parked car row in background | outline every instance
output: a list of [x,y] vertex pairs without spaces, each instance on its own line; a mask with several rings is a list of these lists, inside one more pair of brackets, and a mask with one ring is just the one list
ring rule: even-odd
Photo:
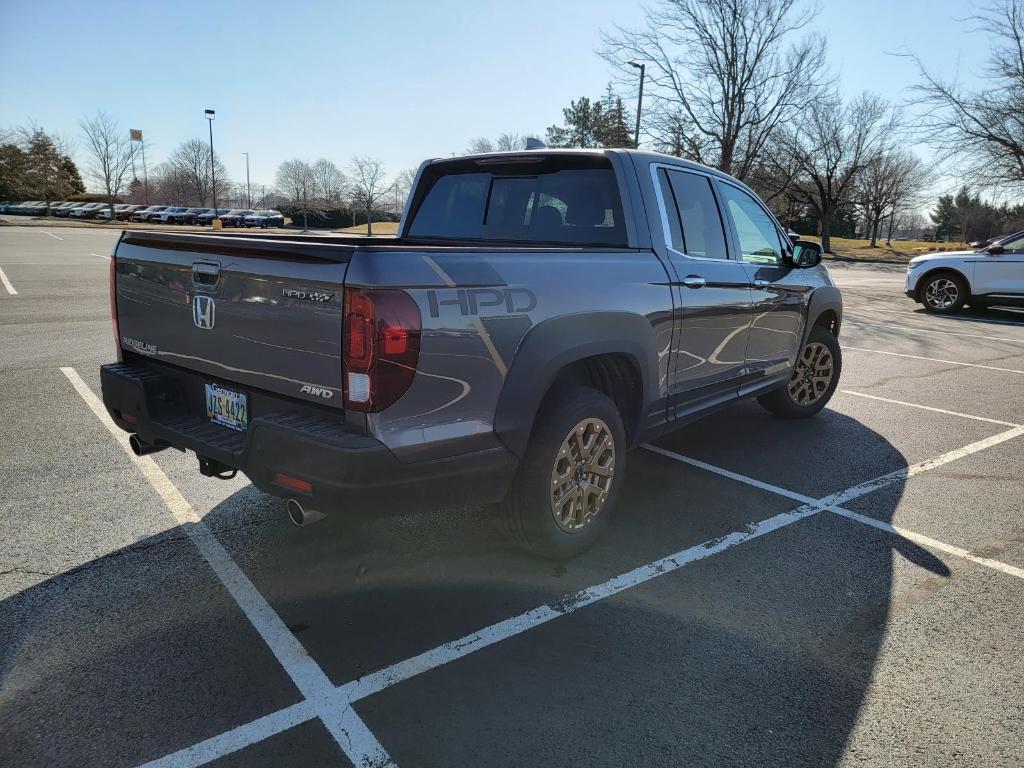
[[[91,219],[110,220],[112,215],[110,204],[101,202],[69,202],[61,201],[51,202],[47,205],[46,201],[30,201],[22,203],[0,203],[0,214],[38,216],[48,215],[61,218]],[[146,207],[141,205],[123,204],[114,204],[113,209],[113,218],[120,220],[127,220],[133,211]]]
[[0,202],[0,214],[39,216],[47,215],[64,218],[128,221],[161,224],[185,224],[207,226],[215,219],[219,219],[224,227],[255,227],[264,228],[285,226],[284,214],[275,210],[264,210],[171,206],[161,205],[115,204],[112,209],[108,203],[92,202],[61,202],[29,201],[20,203]]

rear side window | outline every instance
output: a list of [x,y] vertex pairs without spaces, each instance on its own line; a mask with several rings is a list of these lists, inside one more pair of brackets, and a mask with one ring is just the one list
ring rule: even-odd
[[1024,234],[1012,238],[1001,243],[1005,250],[1013,253],[1024,252]]
[[616,179],[611,168],[564,169],[533,173],[527,168],[504,174],[500,170],[441,174],[432,182],[415,212],[409,228],[409,236],[442,239],[527,242],[572,245],[594,244],[626,247],[627,238]]
[[661,172],[666,178],[662,183],[673,246],[689,256],[704,258],[727,259],[726,243],[722,220],[709,179],[697,174],[674,170]]

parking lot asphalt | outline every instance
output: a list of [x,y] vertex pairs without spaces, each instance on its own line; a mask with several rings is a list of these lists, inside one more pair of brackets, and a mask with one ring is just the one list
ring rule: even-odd
[[266,765],[339,766],[1021,766],[1024,761],[1024,425],[1024,314],[1007,309],[932,318],[903,296],[900,266],[838,263],[829,266],[846,301],[843,378],[835,398],[817,419],[780,421],[749,402],[725,410],[630,454],[626,484],[608,534],[591,552],[561,566],[511,548],[489,509],[452,509],[406,516],[366,509],[299,529],[287,522],[282,503],[255,490],[242,477],[226,482],[199,477],[194,456],[168,451],[136,460],[100,405],[98,367],[113,356],[106,269],[116,233],[97,229],[0,227],[0,726],[0,766]]

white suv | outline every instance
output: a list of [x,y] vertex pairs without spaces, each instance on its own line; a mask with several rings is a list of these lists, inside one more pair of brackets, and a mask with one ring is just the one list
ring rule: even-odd
[[977,251],[950,252],[929,254],[911,259],[907,269],[905,292],[907,296],[921,303],[928,312],[947,314],[959,311],[966,303],[976,308],[997,304],[1010,305],[1024,304],[1024,230],[1004,237]]

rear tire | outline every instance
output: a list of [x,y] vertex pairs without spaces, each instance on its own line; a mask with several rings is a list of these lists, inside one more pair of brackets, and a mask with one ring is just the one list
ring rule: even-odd
[[787,385],[757,398],[760,405],[773,414],[785,418],[805,418],[815,415],[829,402],[839,382],[842,364],[841,350],[835,336],[822,326],[814,326],[797,359],[797,364]]
[[565,386],[551,393],[538,413],[527,450],[508,496],[501,505],[510,538],[519,545],[541,556],[557,560],[566,560],[580,554],[594,544],[604,531],[623,482],[625,467],[625,434],[621,416],[612,400],[597,390],[579,386]]
[[951,272],[939,272],[927,277],[919,289],[920,300],[926,311],[936,314],[951,314],[961,310],[970,297],[970,293],[965,280],[958,274]]

